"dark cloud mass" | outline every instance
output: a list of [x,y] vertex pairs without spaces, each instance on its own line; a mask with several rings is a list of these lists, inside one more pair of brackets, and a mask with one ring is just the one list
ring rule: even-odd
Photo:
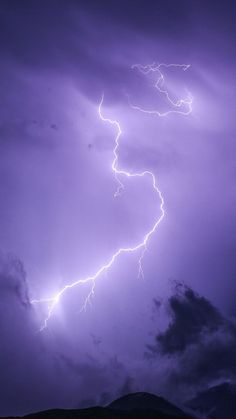
[[20,302],[20,303],[26,307],[30,307],[30,303],[28,293],[28,287],[26,279],[26,274],[23,263],[18,258],[14,256],[9,254],[5,255],[1,253],[0,256],[0,288],[2,294],[7,293],[14,294]]
[[180,284],[177,287],[178,291],[171,296],[168,301],[168,306],[171,320],[167,329],[156,336],[156,344],[148,346],[149,353],[156,357],[160,356],[167,357],[172,368],[172,370],[167,381],[167,387],[173,388],[177,385],[181,393],[182,391],[196,394],[196,392],[216,383],[236,380],[236,322],[225,317],[205,298],[196,294],[192,289]]
[[[236,270],[235,122],[235,4],[229,1],[147,0],[87,0],[0,0],[0,340],[0,415],[20,415],[37,410],[57,407],[68,408],[109,402],[114,398],[131,391],[153,392],[182,402],[213,385],[236,380],[235,274]],[[124,186],[123,194],[115,198],[117,182],[111,169],[117,127],[99,119],[98,106],[104,93],[102,109],[105,117],[119,121],[122,131],[119,150],[119,167],[132,172],[153,171],[165,202],[165,217],[150,240],[143,261],[144,280],[137,278],[140,253],[122,254],[105,274],[100,275],[86,309],[81,311],[92,284],[67,289],[56,305],[47,327],[40,331],[48,312],[48,300],[66,285],[94,274],[121,247],[132,246],[143,238],[161,211],[149,179],[120,176]],[[178,67],[165,68],[165,82],[160,86],[167,87],[171,98],[180,99],[191,93],[193,99],[191,115],[181,115],[176,113],[161,117],[131,108],[131,103],[153,110],[170,110],[170,102],[155,86],[157,74],[142,74],[133,64],[150,64],[155,62],[192,65],[185,71]],[[170,291],[172,280],[180,281],[174,292]],[[43,298],[43,304],[33,301]]]
[[203,335],[215,332],[219,329],[223,322],[223,318],[216,308],[205,298],[197,295],[188,287],[184,292],[183,296],[177,294],[172,296],[169,301],[169,307],[173,319],[166,332],[160,333],[157,337],[157,342],[163,354],[172,354],[184,351],[188,346],[199,341]]

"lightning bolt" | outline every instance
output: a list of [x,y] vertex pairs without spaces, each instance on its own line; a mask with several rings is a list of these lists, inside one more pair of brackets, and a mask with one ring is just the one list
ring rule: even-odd
[[[147,65],[135,64],[131,66],[131,69],[136,69],[140,72],[145,75],[152,73],[157,73],[158,75],[157,81],[154,84],[154,88],[161,94],[165,97],[167,101],[174,109],[170,110],[166,112],[161,112],[157,110],[149,110],[142,108],[139,106],[131,103],[129,95],[128,100],[130,105],[133,109],[144,113],[156,115],[160,117],[165,117],[171,114],[176,113],[184,115],[189,115],[192,111],[192,104],[193,100],[189,91],[186,98],[177,100],[173,100],[170,96],[168,90],[163,88],[165,82],[165,78],[161,68],[178,68],[184,71],[188,70],[190,66],[189,64],[167,64],[163,63],[157,64],[153,63]],[[186,108],[186,111],[181,109]]]
[[[57,294],[49,298],[35,299],[31,300],[31,304],[40,304],[44,303],[48,305],[47,315],[39,331],[44,330],[48,325],[49,320],[53,314],[56,307],[65,293],[75,287],[90,283],[91,289],[85,300],[81,310],[85,309],[90,302],[95,290],[96,280],[104,273],[109,270],[119,256],[126,253],[132,253],[141,250],[141,255],[138,263],[139,271],[138,269],[139,276],[143,277],[142,260],[146,251],[148,242],[152,235],[154,234],[165,215],[164,206],[164,200],[161,192],[157,185],[156,177],[152,172],[147,170],[140,172],[130,172],[119,168],[118,163],[119,140],[122,133],[120,123],[116,120],[105,117],[102,110],[104,99],[103,94],[98,107],[98,115],[102,122],[109,124],[115,128],[116,132],[113,151],[113,159],[111,167],[118,185],[117,189],[114,195],[115,197],[119,196],[124,188],[124,185],[121,180],[122,177],[129,179],[134,177],[139,178],[144,177],[148,177],[152,184],[153,190],[157,197],[158,201],[158,214],[151,228],[144,236],[140,242],[130,247],[121,247],[92,275],[77,280],[64,286]],[[185,99],[181,99],[175,102],[170,97],[167,91],[162,88],[164,81],[164,77],[160,70],[161,67],[179,67],[186,71],[190,65],[172,64],[160,64],[157,66],[154,64],[143,66],[137,63],[131,67],[136,68],[145,75],[155,71],[159,73],[158,79],[155,85],[159,92],[165,96],[167,100],[175,109],[165,113],[161,113],[157,111],[148,111],[130,103],[130,106],[134,109],[146,113],[155,114],[159,116],[166,116],[171,113],[177,113],[186,115],[192,112],[192,98]],[[180,107],[187,104],[189,108],[187,112],[182,111]]]

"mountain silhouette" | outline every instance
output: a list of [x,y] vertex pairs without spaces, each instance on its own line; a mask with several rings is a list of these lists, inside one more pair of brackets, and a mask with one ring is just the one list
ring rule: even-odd
[[180,409],[162,397],[154,395],[149,393],[141,392],[133,393],[124,396],[112,402],[108,407],[115,410],[124,410],[128,411],[133,410],[155,410],[163,414],[170,415],[174,417],[184,417],[184,412]]
[[[139,392],[141,393],[132,393],[113,401],[112,403],[105,407],[92,407],[84,409],[69,410],[61,409],[54,409],[31,414],[24,416],[25,419],[194,419],[193,416],[188,415],[176,406],[163,398],[152,394]],[[9,417],[6,419],[15,419],[17,418]]]

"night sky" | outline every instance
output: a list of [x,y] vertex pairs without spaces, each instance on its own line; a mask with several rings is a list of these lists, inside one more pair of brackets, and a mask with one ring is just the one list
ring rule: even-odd
[[[54,0],[45,1],[0,0],[0,341],[0,415],[18,415],[54,407],[73,408],[107,403],[116,397],[132,391],[149,391],[181,404],[199,391],[217,383],[236,380],[236,245],[235,74],[235,13],[233,3],[216,1],[102,0],[98,1]],[[109,269],[92,281],[67,289],[56,302],[55,296],[67,285],[94,275],[120,248],[133,247],[140,243],[161,214],[160,199],[154,192],[150,176],[128,178],[122,174],[119,179],[125,185],[119,197],[114,196],[118,185],[112,167],[117,126],[101,119],[98,108],[103,96],[102,117],[118,122],[122,132],[119,138],[118,167],[130,173],[152,172],[163,197],[165,215],[147,244],[147,249],[142,259],[143,276],[139,274],[139,260],[142,250],[120,254]],[[134,64],[145,66],[155,63],[190,65],[186,71],[177,66],[162,67],[164,79],[161,87],[169,96],[154,87],[160,73],[140,71]],[[191,96],[191,110],[185,102],[176,111],[175,103]],[[52,307],[52,314],[41,331]],[[168,114],[159,117],[157,112]]]

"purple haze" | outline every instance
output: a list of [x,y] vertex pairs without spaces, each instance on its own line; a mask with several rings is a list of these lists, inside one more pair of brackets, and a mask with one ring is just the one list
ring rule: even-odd
[[[181,402],[208,384],[236,377],[236,363],[231,349],[236,348],[234,328],[236,287],[235,282],[235,104],[234,11],[231,3],[186,1],[127,1],[123,7],[119,1],[51,1],[44,5],[39,1],[2,1],[0,5],[1,92],[0,135],[0,218],[1,222],[0,287],[1,384],[0,415],[22,414],[52,407],[74,407],[106,402],[123,393],[136,390],[151,391]],[[99,119],[97,109],[104,91],[104,113],[120,122],[123,132],[120,142],[119,166],[133,170],[153,170],[164,197],[166,215],[158,230],[150,241],[143,262],[144,280],[137,278],[139,254],[122,255],[107,273],[99,278],[91,307],[80,314],[80,309],[90,287],[75,288],[65,295],[55,311],[46,330],[37,332],[46,314],[44,305],[36,307],[29,302],[33,298],[50,297],[67,283],[95,272],[118,247],[135,242],[147,231],[156,215],[156,201],[150,184],[144,180],[125,184],[125,191],[121,199],[114,199],[116,184],[111,168],[115,131]],[[173,114],[163,119],[133,111],[128,105],[127,94],[137,102],[153,107],[161,105],[151,83],[130,69],[133,63],[149,64],[153,62],[191,64],[191,68],[179,77],[178,72],[173,72],[170,77],[177,94],[183,97],[187,88],[193,96],[193,113],[188,116]],[[181,345],[177,344],[183,325],[178,310],[179,305],[193,314],[191,328],[197,324],[199,333],[189,334]],[[213,355],[205,350],[218,341],[219,357],[227,359],[228,364],[215,364],[215,368],[201,373],[197,361],[205,362]],[[173,287],[173,281],[185,282],[188,288],[180,291]],[[190,383],[186,378],[186,371],[195,378]],[[169,334],[177,340],[169,346]],[[196,312],[201,314],[200,324]]]

